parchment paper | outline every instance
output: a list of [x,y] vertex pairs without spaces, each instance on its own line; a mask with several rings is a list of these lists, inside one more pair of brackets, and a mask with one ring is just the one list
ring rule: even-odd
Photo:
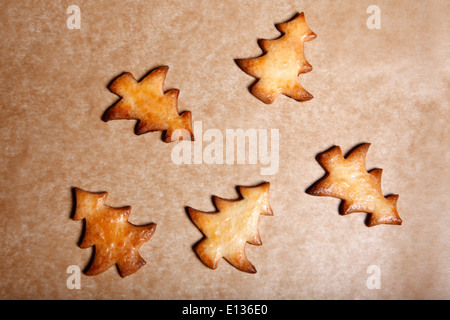
[[[1,68],[1,231],[0,298],[8,299],[450,299],[449,236],[449,60],[448,1],[227,1],[0,1]],[[279,168],[275,175],[260,175],[264,164],[175,164],[170,157],[176,143],[163,143],[160,132],[134,135],[134,121],[101,121],[102,114],[119,99],[106,88],[117,75],[129,71],[138,79],[160,65],[170,66],[164,89],[179,88],[179,111],[191,110],[194,121],[201,122],[203,134],[213,128],[224,134],[227,129],[277,129],[279,133]],[[134,275],[121,279],[115,267],[98,276],[80,275],[81,289],[68,289],[68,266],[77,266],[82,270],[88,265],[94,250],[78,248],[84,224],[71,219],[74,203],[72,188],[109,192],[108,206],[132,206],[130,222],[137,224],[157,223],[156,234],[139,249],[147,264]],[[203,236],[186,215],[187,205],[203,211],[214,211],[211,195],[237,200],[236,185],[256,185],[264,180],[271,183],[270,195],[274,216],[261,216],[259,226],[263,246],[246,245],[247,256],[257,269],[256,275],[240,272],[223,259],[216,270],[206,268],[191,248]],[[314,157],[335,144],[346,152],[361,142],[371,142],[366,169],[383,168],[382,187],[384,194],[399,194],[398,209],[404,225],[366,227],[366,213],[338,214],[339,199],[309,196],[304,191],[325,173]],[[256,41],[261,38],[272,39],[280,36],[274,25],[288,20],[298,12],[304,12],[308,24],[318,37],[305,45],[305,56],[314,69],[300,77],[300,82],[315,98],[302,104],[282,95],[271,105],[266,105],[250,94],[248,88],[255,80],[240,70],[233,59],[259,56],[262,52]],[[367,28],[368,6],[377,5],[381,11],[381,29]],[[68,29],[69,5],[78,5],[81,16],[80,29]],[[378,270],[379,288],[370,288],[371,270]]]

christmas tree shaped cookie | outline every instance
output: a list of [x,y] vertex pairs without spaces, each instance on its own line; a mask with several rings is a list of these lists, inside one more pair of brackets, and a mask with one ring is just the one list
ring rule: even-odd
[[305,58],[303,48],[304,42],[313,40],[317,35],[309,29],[305,19],[304,13],[300,13],[290,21],[276,25],[277,29],[284,34],[280,38],[272,40],[263,39],[259,41],[260,46],[264,53],[263,55],[257,58],[249,59],[237,59],[236,62],[243,71],[259,80],[251,88],[251,93],[266,104],[272,104],[278,95],[283,94],[298,101],[307,101],[314,97],[299,84],[298,75],[311,71],[312,67]]
[[[110,91],[121,97],[121,100],[107,110],[103,116],[104,121],[123,119],[131,119],[138,120],[134,131],[138,135],[153,131],[166,131],[164,138],[165,143],[181,139],[193,139],[191,112],[189,111],[184,112],[180,115],[177,108],[179,90],[174,88],[164,93],[164,82],[169,68],[165,65],[154,70],[150,73],[141,81],[137,82],[133,75],[127,72],[116,78],[109,87]],[[171,137],[176,129],[180,129],[174,138]]]
[[224,258],[239,270],[250,273],[255,273],[256,269],[247,258],[245,252],[245,246],[247,242],[251,244],[258,245],[262,244],[259,234],[258,227],[259,215],[273,215],[269,200],[269,183],[265,183],[255,187],[246,187],[240,186],[239,191],[243,199],[233,200],[227,200],[214,196],[213,200],[218,211],[213,213],[202,212],[189,207],[188,211],[191,218],[194,223],[205,236],[195,247],[195,251],[204,264],[212,269],[216,269],[221,258]]
[[398,225],[402,223],[397,211],[396,207],[398,195],[391,195],[385,198],[382,193],[381,188],[381,181],[382,169],[375,169],[367,172],[365,166],[365,160],[370,144],[367,143],[356,146],[345,159],[339,146],[334,147],[318,156],[318,161],[325,170],[326,174],[323,178],[310,187],[306,192],[311,195],[336,197],[343,200],[340,211],[343,215],[355,212],[366,212],[370,214],[370,218],[368,222],[368,226],[373,226],[381,224],[393,224]]
[[142,244],[151,238],[156,228],[156,224],[151,224],[143,226],[136,226],[127,221],[132,207],[113,208],[104,204],[107,197],[107,193],[91,193],[75,187],[76,209],[73,218],[75,220],[80,220],[85,219],[86,223],[86,229],[80,248],[88,248],[95,245],[95,255],[92,263],[86,272],[87,275],[96,275],[105,271],[115,264],[118,266],[121,277],[125,277],[134,273],[146,264],[138,251]]

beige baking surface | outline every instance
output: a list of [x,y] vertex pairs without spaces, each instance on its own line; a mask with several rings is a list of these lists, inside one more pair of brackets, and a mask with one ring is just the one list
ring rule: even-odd
[[[46,1],[0,1],[1,69],[1,231],[0,298],[7,299],[441,299],[450,299],[449,214],[449,168],[449,46],[448,1],[181,1]],[[192,111],[193,121],[202,121],[203,132],[208,129],[279,129],[279,172],[266,177],[260,174],[261,164],[175,165],[170,158],[174,144],[164,144],[159,133],[133,135],[134,121],[101,121],[102,113],[118,99],[106,87],[117,75],[129,70],[137,79],[161,64],[170,66],[165,89],[180,88],[179,109]],[[147,264],[133,275],[122,280],[115,267],[96,277],[81,275],[81,289],[70,290],[66,285],[68,265],[86,268],[93,250],[78,248],[83,223],[71,220],[73,204],[72,188],[76,186],[91,191],[109,191],[108,205],[117,206],[132,205],[130,221],[137,224],[155,222],[158,226],[153,238],[139,249]],[[211,195],[237,199],[236,185],[255,185],[262,181],[270,181],[273,215],[260,217],[261,246],[246,245],[247,256],[259,271],[255,274],[242,273],[222,259],[217,270],[206,268],[191,249],[202,236],[187,216],[186,205],[205,211],[214,211]],[[314,156],[334,145],[340,145],[345,153],[360,142],[371,142],[366,168],[383,168],[382,192],[399,194],[398,210],[404,225],[365,227],[363,212],[341,217],[338,213],[339,200],[307,195],[304,190],[324,174]],[[315,98],[302,104],[281,95],[272,105],[265,105],[250,94],[247,88],[254,80],[239,69],[233,59],[259,56],[258,38],[278,38],[274,24],[286,21],[302,10],[317,38],[305,44],[305,53],[314,70],[299,77],[302,84]],[[368,6],[374,4],[381,8],[381,30],[369,30],[366,25]],[[66,28],[67,9],[73,3],[81,8],[81,30]],[[381,289],[367,288],[368,266],[379,266]]]

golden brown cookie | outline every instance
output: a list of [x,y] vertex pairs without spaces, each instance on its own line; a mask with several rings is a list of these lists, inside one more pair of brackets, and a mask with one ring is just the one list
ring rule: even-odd
[[277,24],[276,27],[284,35],[279,38],[272,40],[263,39],[258,42],[264,53],[261,57],[250,59],[237,59],[236,62],[243,71],[259,80],[251,88],[251,93],[266,104],[272,104],[276,98],[280,93],[299,101],[307,101],[314,97],[299,84],[298,75],[311,71],[312,67],[306,60],[304,55],[303,46],[304,42],[313,40],[317,35],[309,29],[305,19],[304,12],[296,15],[293,19],[285,23]]
[[256,273],[256,269],[247,258],[245,252],[245,245],[247,242],[251,244],[258,245],[262,244],[259,234],[258,223],[260,215],[273,215],[269,200],[269,189],[270,185],[268,182],[255,187],[246,187],[240,186],[239,191],[243,198],[236,200],[227,200],[214,196],[213,200],[218,211],[211,213],[199,211],[189,207],[188,211],[191,218],[194,223],[205,236],[195,247],[195,251],[204,264],[212,269],[216,269],[221,258],[223,257],[235,267],[243,272]]
[[365,158],[370,145],[368,142],[355,147],[345,159],[339,146],[336,146],[318,156],[318,161],[325,170],[326,174],[323,178],[310,187],[306,192],[309,194],[317,196],[328,196],[338,198],[343,200],[340,211],[343,215],[355,212],[366,212],[370,214],[370,218],[368,222],[368,226],[373,226],[381,224],[391,224],[400,225],[402,221],[398,214],[396,206],[398,195],[391,195],[385,198],[382,193],[381,188],[381,179],[382,169],[375,169],[367,172],[365,168]]
[[91,193],[75,187],[76,209],[73,218],[75,220],[80,220],[85,219],[86,223],[86,228],[83,240],[80,245],[81,248],[88,248],[95,245],[95,251],[94,258],[92,263],[86,272],[87,275],[97,275],[109,269],[112,265],[117,264],[121,277],[125,277],[134,273],[139,269],[146,264],[138,251],[142,244],[151,238],[156,228],[156,224],[152,223],[144,226],[136,226],[127,221],[132,207],[113,208],[104,204],[107,197],[107,192],[97,193]]
[[[166,65],[155,69],[138,83],[132,74],[127,72],[116,78],[109,87],[110,91],[123,98],[107,110],[103,116],[104,121],[123,119],[131,119],[138,120],[134,131],[138,135],[153,131],[166,131],[164,141],[169,142],[177,140],[188,139],[193,140],[191,112],[189,111],[184,112],[180,115],[177,108],[179,91],[178,89],[174,89],[164,92],[164,82],[169,68]],[[173,139],[172,135],[176,129],[181,129]]]

